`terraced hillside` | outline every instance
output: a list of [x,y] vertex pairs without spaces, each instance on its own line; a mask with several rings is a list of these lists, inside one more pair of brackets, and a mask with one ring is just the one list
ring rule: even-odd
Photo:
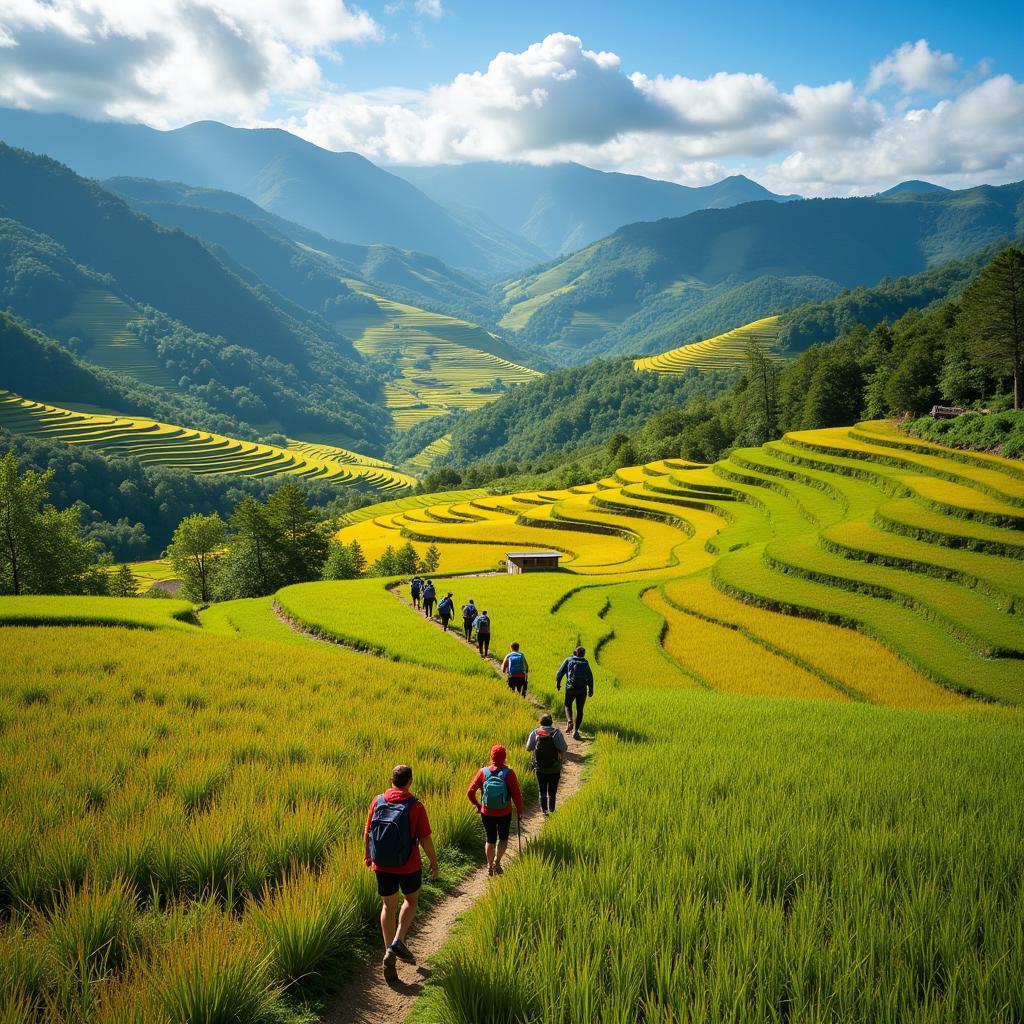
[[360,480],[385,493],[415,486],[415,479],[386,463],[331,446],[290,442],[288,449],[233,438],[147,419],[77,412],[28,400],[10,392],[0,390],[0,426],[19,434],[45,437],[71,444],[82,444],[109,454],[132,456],[149,465],[171,466],[199,474],[231,474],[259,477],[281,474],[308,479],[328,480],[342,486]]
[[737,369],[745,364],[748,345],[752,342],[769,352],[776,346],[780,329],[780,317],[770,316],[706,340],[684,345],[657,355],[635,359],[634,364],[636,370],[663,373],[682,373],[693,368],[703,371]]
[[452,317],[429,312],[367,292],[360,282],[352,280],[345,283],[377,304],[376,312],[347,317],[337,322],[338,326],[352,338],[357,349],[367,356],[395,356],[398,375],[385,387],[386,401],[397,428],[404,429],[453,409],[476,409],[495,399],[509,386],[529,381],[540,374],[506,358],[509,353],[500,339],[474,324]]
[[424,472],[430,469],[436,459],[448,452],[451,446],[451,434],[445,434],[428,445],[408,461],[407,466],[414,471]]
[[130,321],[138,316],[136,311],[112,293],[97,288],[80,293],[71,311],[54,325],[54,330],[61,336],[77,335],[90,344],[84,355],[91,362],[153,386],[174,387],[175,382],[153,353],[142,344],[130,326]]
[[[505,743],[531,805],[537,792],[523,744],[537,712],[496,678],[496,664],[404,603],[406,581],[369,578],[288,587],[271,596],[194,609],[184,602],[99,598],[0,599],[5,840],[0,846],[0,1001],[12,1021],[279,1019],[346,977],[381,984],[359,971],[379,944],[379,900],[357,840],[369,800],[396,759],[411,762],[441,859],[441,882],[424,884],[431,902],[459,883],[459,901],[413,928],[411,948],[464,908],[467,889],[483,893],[424,982],[399,986],[420,1021],[597,1021],[644,1020],[1015,1022],[1021,1020],[1024,743],[1019,705],[1024,704],[1024,466],[907,439],[883,422],[853,428],[803,432],[708,467],[669,459],[568,490],[491,496],[479,491],[401,497],[352,514],[340,534],[373,553],[406,542],[441,549],[439,588],[490,612],[498,658],[513,638],[524,643],[532,698],[558,712],[554,670],[577,643],[586,646],[596,673],[583,724],[568,739],[574,769],[587,759],[584,788],[559,806],[499,880],[478,869],[482,836],[464,788],[494,741]],[[565,571],[524,576],[491,574],[512,546],[562,550]],[[323,1020],[352,1020],[350,991],[322,1007]],[[550,907],[573,907],[574,942],[564,942],[565,918]]]
[[[1024,702],[1024,466],[1009,460],[946,450],[906,439],[886,422],[793,434],[758,449],[742,449],[712,467],[669,461],[621,471],[611,478],[567,491],[439,501],[427,507],[390,509],[344,528],[342,538],[357,539],[372,559],[390,544],[439,545],[443,571],[457,573],[501,567],[505,552],[519,546],[563,551],[566,575],[474,581],[472,589],[498,608],[495,623],[514,622],[516,631],[544,634],[552,607],[570,608],[580,600],[559,597],[582,586],[609,609],[590,631],[601,662],[619,657],[606,629],[618,619],[652,624],[644,630],[661,650],[650,653],[692,684],[720,690],[904,704],[958,704],[963,695],[1012,703]],[[632,648],[621,652],[622,664],[639,655]],[[496,625],[499,644],[508,633]]]

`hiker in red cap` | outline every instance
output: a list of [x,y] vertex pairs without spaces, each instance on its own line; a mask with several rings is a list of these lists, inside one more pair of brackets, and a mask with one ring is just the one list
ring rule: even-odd
[[489,875],[501,875],[503,871],[501,862],[508,844],[513,804],[520,819],[523,812],[522,798],[518,779],[514,771],[506,765],[507,749],[501,744],[492,747],[490,754],[490,764],[477,772],[467,792],[468,798],[480,813],[486,835],[485,852]]

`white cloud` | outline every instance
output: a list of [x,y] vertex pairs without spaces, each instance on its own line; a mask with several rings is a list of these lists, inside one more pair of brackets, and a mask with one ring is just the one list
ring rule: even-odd
[[[993,76],[987,64],[961,75],[958,57],[932,49],[925,40],[903,44],[871,68],[863,88],[848,80],[781,88],[761,73],[723,72],[701,79],[624,69],[615,53],[587,49],[577,36],[557,32],[519,52],[500,52],[483,70],[469,71],[425,90],[343,91],[330,84],[322,68],[345,44],[384,38],[380,28],[365,12],[338,0],[0,0],[0,103],[175,127],[195,118],[216,117],[241,125],[276,125],[333,150],[354,150],[383,163],[433,163],[496,159],[546,164],[566,161],[700,185],[732,173],[744,172],[778,191],[816,195],[874,191],[908,177],[924,177],[952,187],[1024,178],[1024,86],[1008,75]],[[430,17],[443,15],[442,0],[404,0],[406,9]]]
[[906,42],[880,62],[872,66],[867,87],[868,93],[877,91],[888,85],[895,85],[905,93],[922,92],[939,95],[951,88],[960,63],[953,54],[932,50],[924,38],[913,44]]
[[195,118],[218,117],[239,120],[258,118],[277,94],[317,94],[324,86],[319,60],[337,55],[338,45],[377,38],[381,31],[370,16],[337,0],[197,0],[0,0],[0,103],[100,117],[141,120],[159,127],[175,126]]

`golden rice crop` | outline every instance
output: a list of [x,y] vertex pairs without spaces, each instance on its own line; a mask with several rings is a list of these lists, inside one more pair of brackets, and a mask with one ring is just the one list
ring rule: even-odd
[[[361,859],[361,827],[371,795],[386,787],[391,766],[399,759],[414,765],[416,789],[427,803],[438,844],[449,863],[476,842],[476,825],[462,789],[495,740],[518,752],[532,717],[494,680],[493,690],[449,670],[408,669],[341,649],[227,641],[219,638],[84,627],[77,629],[11,628],[0,631],[0,648],[8,670],[0,684],[0,718],[4,731],[0,801],[0,893],[5,915],[0,941],[24,932],[57,967],[46,980],[1,977],[0,1003],[15,989],[42,988],[53,999],[88,997],[91,1006],[103,1003],[105,986],[130,985],[132,1003],[153,1013],[183,993],[183,974],[195,974],[193,988],[214,983],[216,965],[194,960],[197,921],[189,908],[207,906],[224,943],[252,968],[266,956],[272,968],[262,983],[283,982],[332,958],[354,956],[351,937],[371,919],[374,899]],[[423,732],[422,722],[445,723],[443,734]],[[307,909],[315,902],[324,918],[312,922]]]

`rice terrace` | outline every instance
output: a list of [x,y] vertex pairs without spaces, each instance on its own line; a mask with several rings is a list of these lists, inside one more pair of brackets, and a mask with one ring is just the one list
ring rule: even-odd
[[445,2],[236,5],[25,0],[0,19],[0,719],[0,1024],[1019,1024],[1024,1021],[1024,303],[1024,55],[996,13],[906,5],[898,25],[833,10],[697,20],[672,4],[648,4],[641,25],[623,9],[517,8],[518,40],[486,5]]

